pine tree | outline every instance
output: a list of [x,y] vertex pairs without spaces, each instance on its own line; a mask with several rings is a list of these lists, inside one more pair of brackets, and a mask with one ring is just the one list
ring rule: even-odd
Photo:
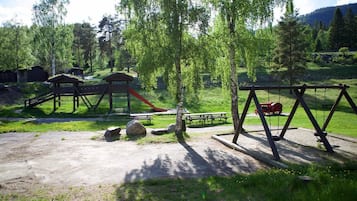
[[305,56],[306,58],[306,50],[308,46],[307,42],[305,40],[306,35],[305,28],[299,21],[297,13],[293,10],[293,6],[291,2],[291,5],[287,7],[287,11],[279,23],[276,31],[277,37],[277,44],[275,51],[275,55],[273,59],[276,69],[282,72],[283,79],[287,79],[290,85],[294,84],[305,69],[306,67]]
[[316,41],[315,48],[315,52],[321,52],[323,49],[321,42],[319,38],[317,38]]
[[333,51],[337,51],[337,50],[345,45],[345,25],[342,13],[340,9],[341,8],[336,8],[332,22],[330,28],[329,42],[330,48]]
[[345,45],[347,48],[348,46],[350,50],[355,50],[356,48],[357,35],[356,32],[356,22],[355,17],[353,13],[351,8],[349,8],[344,18],[345,28],[345,41],[344,39]]

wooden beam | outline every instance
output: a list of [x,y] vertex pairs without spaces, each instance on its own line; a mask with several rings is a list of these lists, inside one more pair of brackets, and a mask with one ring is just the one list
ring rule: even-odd
[[253,86],[243,86],[239,87],[239,90],[249,90],[254,89],[255,91],[260,90],[276,90],[281,89],[279,90],[286,89],[291,89],[293,90],[298,89],[300,90],[304,88],[305,89],[341,89],[345,87],[348,88],[350,87],[346,85],[314,85],[308,86],[310,85],[294,86],[257,86],[251,85]]
[[333,151],[333,150],[329,142],[326,137],[326,133],[322,131],[322,130],[318,124],[318,123],[311,112],[310,108],[308,106],[302,96],[296,88],[294,91],[301,105],[305,111],[314,127],[317,134],[320,137],[321,143],[322,141],[326,149],[326,151],[332,153]]
[[[286,132],[289,127],[290,124],[296,112],[299,105],[299,101],[297,98],[296,100],[291,111],[285,124],[280,134],[279,138],[282,139],[283,139]],[[302,88],[299,93],[299,91],[295,92],[298,93],[302,96],[304,95],[305,91],[304,87],[303,90]]]
[[247,99],[246,103],[241,116],[238,123],[238,130],[237,134],[235,134],[233,139],[232,142],[236,144],[238,139],[239,133],[241,133],[243,128],[244,121],[246,116],[252,99],[254,92],[254,90],[250,90],[250,92]]
[[343,90],[343,93],[345,97],[349,103],[351,107],[354,111],[357,115],[357,109],[356,105],[353,101],[349,94],[348,94],[347,90]]
[[268,142],[270,146],[275,160],[279,161],[280,159],[280,157],[273,139],[272,136],[271,132],[262,109],[257,97],[254,91],[253,95],[253,99],[255,103],[257,110],[265,131]]
[[340,101],[341,100],[344,93],[344,90],[346,89],[342,89],[339,95],[334,104],[330,110],[330,111],[321,129],[324,131],[325,131],[330,121],[331,120],[334,113]]

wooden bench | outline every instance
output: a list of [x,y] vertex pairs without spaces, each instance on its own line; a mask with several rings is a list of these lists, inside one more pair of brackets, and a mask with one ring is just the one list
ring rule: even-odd
[[225,112],[216,112],[214,113],[209,113],[208,115],[208,119],[212,120],[211,121],[212,124],[214,120],[224,121],[222,122],[226,123],[228,118],[227,115],[227,113]]
[[152,116],[154,115],[150,114],[131,114],[130,117],[136,120],[146,120],[147,122],[147,123],[151,124]]
[[194,120],[195,122],[196,120],[198,121],[204,125],[206,120],[207,120],[207,116],[203,113],[196,113],[192,114],[186,114],[184,115],[184,119],[188,124],[192,124]]
[[192,124],[193,122],[197,120],[199,122],[203,125],[205,125],[207,120],[208,122],[210,119],[210,123],[213,124],[214,120],[217,120],[226,122],[228,118],[226,112],[214,112],[212,113],[199,113],[185,114],[184,116],[184,120],[187,121],[188,124]]

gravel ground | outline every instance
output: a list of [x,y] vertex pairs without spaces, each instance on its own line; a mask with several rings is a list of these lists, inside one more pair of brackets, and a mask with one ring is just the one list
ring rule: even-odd
[[[93,186],[97,192],[98,186],[107,186],[109,190],[114,189],[113,185],[151,178],[180,178],[203,177],[214,175],[227,176],[239,173],[250,173],[269,167],[251,156],[258,156],[272,161],[272,154],[264,133],[260,132],[250,132],[239,137],[237,147],[244,152],[235,151],[210,137],[215,134],[231,133],[232,128],[225,126],[217,126],[204,128],[188,129],[191,139],[184,143],[156,144],[139,145],[134,141],[123,141],[107,142],[102,139],[104,131],[92,132],[57,132],[35,133],[8,133],[0,135],[0,193],[22,193],[27,194],[36,189],[45,188],[55,192],[70,188],[84,188],[90,193]],[[335,154],[328,154],[322,150],[311,130],[301,129],[288,130],[284,140],[276,142],[279,153],[283,161],[295,163],[305,163],[329,161],[342,161],[346,159],[357,160],[357,139],[332,135],[328,135],[328,139],[334,148]],[[244,128],[251,131],[262,129],[258,125]],[[232,142],[232,135],[221,135],[220,137]],[[123,129],[121,133],[126,133]],[[95,193],[91,195],[101,195]]]
[[38,134],[34,133],[8,133],[0,135],[0,193],[13,192],[25,193],[34,188],[43,186],[61,188],[71,186],[111,185],[151,178],[175,178],[204,177],[212,175],[226,176],[238,173],[250,173],[267,167],[266,165],[247,155],[233,150],[210,138],[212,132],[223,132],[230,128],[224,127],[213,127],[202,129],[189,129],[192,140],[185,143],[157,144],[140,145],[132,141],[124,141],[106,142],[101,138],[96,140],[90,139],[94,136],[102,136],[105,131],[95,132],[50,132]]
[[[332,147],[333,147],[334,153],[327,153],[321,143],[317,141],[318,137],[314,136],[314,131],[307,129],[299,128],[297,129],[292,129],[288,130],[283,139],[285,140],[275,141],[275,144],[281,159],[283,162],[303,164],[301,163],[323,162],[328,161],[343,162],[347,160],[357,160],[357,139],[346,137],[340,135],[328,134],[327,138]],[[227,143],[230,146],[255,157],[270,164],[274,164],[272,151],[262,127],[258,126],[244,127],[249,133],[240,135],[237,142],[237,145],[232,144],[233,135],[218,135],[217,139]],[[277,131],[272,131],[272,135],[279,135]]]

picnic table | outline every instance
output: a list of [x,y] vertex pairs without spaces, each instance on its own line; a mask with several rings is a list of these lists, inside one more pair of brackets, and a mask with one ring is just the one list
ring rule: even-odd
[[207,124],[206,123],[206,122],[210,122],[212,125],[215,119],[221,121],[226,122],[228,117],[226,112],[213,112],[211,113],[195,113],[185,114],[184,117],[185,121],[189,124],[191,124],[195,121],[197,121],[203,125]]
[[130,117],[136,120],[146,120],[147,122],[147,123],[151,124],[152,116],[154,116],[150,113],[140,113],[138,114],[130,114]]

